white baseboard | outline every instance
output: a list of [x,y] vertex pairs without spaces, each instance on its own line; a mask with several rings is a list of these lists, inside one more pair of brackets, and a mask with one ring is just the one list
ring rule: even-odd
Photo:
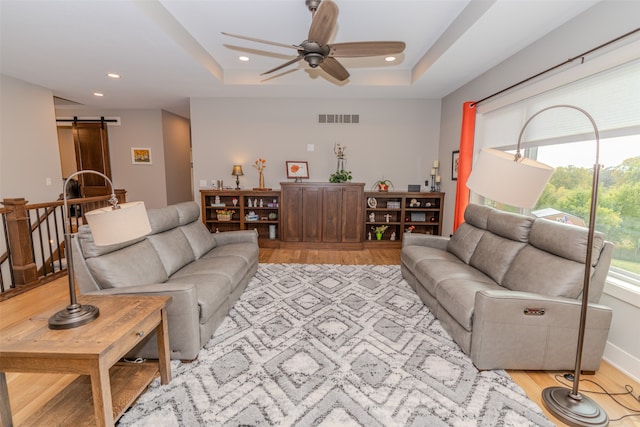
[[640,360],[627,352],[607,341],[605,348],[603,359],[622,372],[636,381],[640,382]]

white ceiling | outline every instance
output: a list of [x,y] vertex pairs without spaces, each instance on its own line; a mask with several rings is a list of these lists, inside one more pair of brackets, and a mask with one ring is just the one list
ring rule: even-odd
[[[295,57],[296,50],[252,42],[224,36],[221,31],[287,44],[297,44],[306,39],[312,17],[303,0],[75,0],[0,0],[1,47],[0,72],[51,89],[55,96],[93,107],[116,108],[164,109],[188,117],[188,99],[194,97],[229,97],[440,98],[445,96],[595,4],[598,0],[335,0],[339,8],[338,23],[333,42],[389,40],[406,41],[406,50],[395,63],[387,64],[382,57],[339,59],[352,75],[346,82],[337,83],[319,69],[312,69],[303,61],[266,76],[259,74]],[[123,76],[116,81],[105,76],[110,71]],[[250,62],[237,61],[240,54],[250,56]],[[92,96],[94,92],[104,92],[102,99]]]

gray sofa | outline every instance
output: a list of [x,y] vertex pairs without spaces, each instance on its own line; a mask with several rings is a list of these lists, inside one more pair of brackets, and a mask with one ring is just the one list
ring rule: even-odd
[[[451,238],[418,234],[404,234],[401,255],[401,269],[404,277],[457,343],[479,369],[560,370],[574,369],[575,363],[586,254],[587,229],[575,226],[499,211],[488,207],[471,204],[465,211],[465,223],[461,224]],[[597,303],[601,296],[611,259],[613,244],[605,241],[602,234],[596,232],[592,262],[592,271],[582,365],[584,371],[598,370],[605,346],[612,316],[611,309]]]
[[[194,202],[186,202],[158,209],[148,209],[148,215],[152,230],[146,237],[127,243],[100,247],[95,245],[88,226],[81,226],[73,242],[73,265],[78,288],[81,294],[114,294],[167,295],[172,297],[167,308],[169,331],[169,342],[172,359],[192,360],[196,358],[200,349],[210,338],[239,297],[257,270],[258,264],[258,239],[255,231],[235,231],[211,234],[199,219],[201,208]],[[155,339],[149,339],[130,356],[157,358]]]

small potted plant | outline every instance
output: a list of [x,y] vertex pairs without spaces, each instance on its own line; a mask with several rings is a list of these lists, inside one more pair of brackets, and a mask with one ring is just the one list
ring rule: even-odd
[[352,175],[350,171],[342,170],[340,170],[330,175],[329,182],[333,183],[337,183],[348,182],[352,180]]
[[382,179],[384,180],[379,180],[375,182],[372,188],[377,190],[381,192],[387,192],[389,189],[389,187],[394,188],[393,183],[389,180]]
[[381,240],[382,238],[383,233],[388,229],[388,226],[386,225],[380,225],[378,226],[372,226],[372,230],[374,231],[377,240]]
[[216,210],[217,218],[220,221],[230,221],[232,216],[234,212],[230,210],[225,209],[221,210]]

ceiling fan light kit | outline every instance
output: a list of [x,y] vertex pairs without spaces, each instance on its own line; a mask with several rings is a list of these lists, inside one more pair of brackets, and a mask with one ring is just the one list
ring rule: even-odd
[[289,45],[246,36],[232,34],[223,32],[222,34],[250,41],[298,50],[298,56],[280,65],[261,74],[263,75],[272,73],[304,59],[312,69],[319,67],[338,81],[343,81],[349,78],[349,73],[336,58],[382,56],[394,55],[402,53],[406,46],[404,42],[398,41],[376,41],[350,42],[329,44],[329,39],[334,32],[337,24],[338,8],[332,0],[305,0],[306,7],[312,12],[312,20],[307,39],[298,45]]

